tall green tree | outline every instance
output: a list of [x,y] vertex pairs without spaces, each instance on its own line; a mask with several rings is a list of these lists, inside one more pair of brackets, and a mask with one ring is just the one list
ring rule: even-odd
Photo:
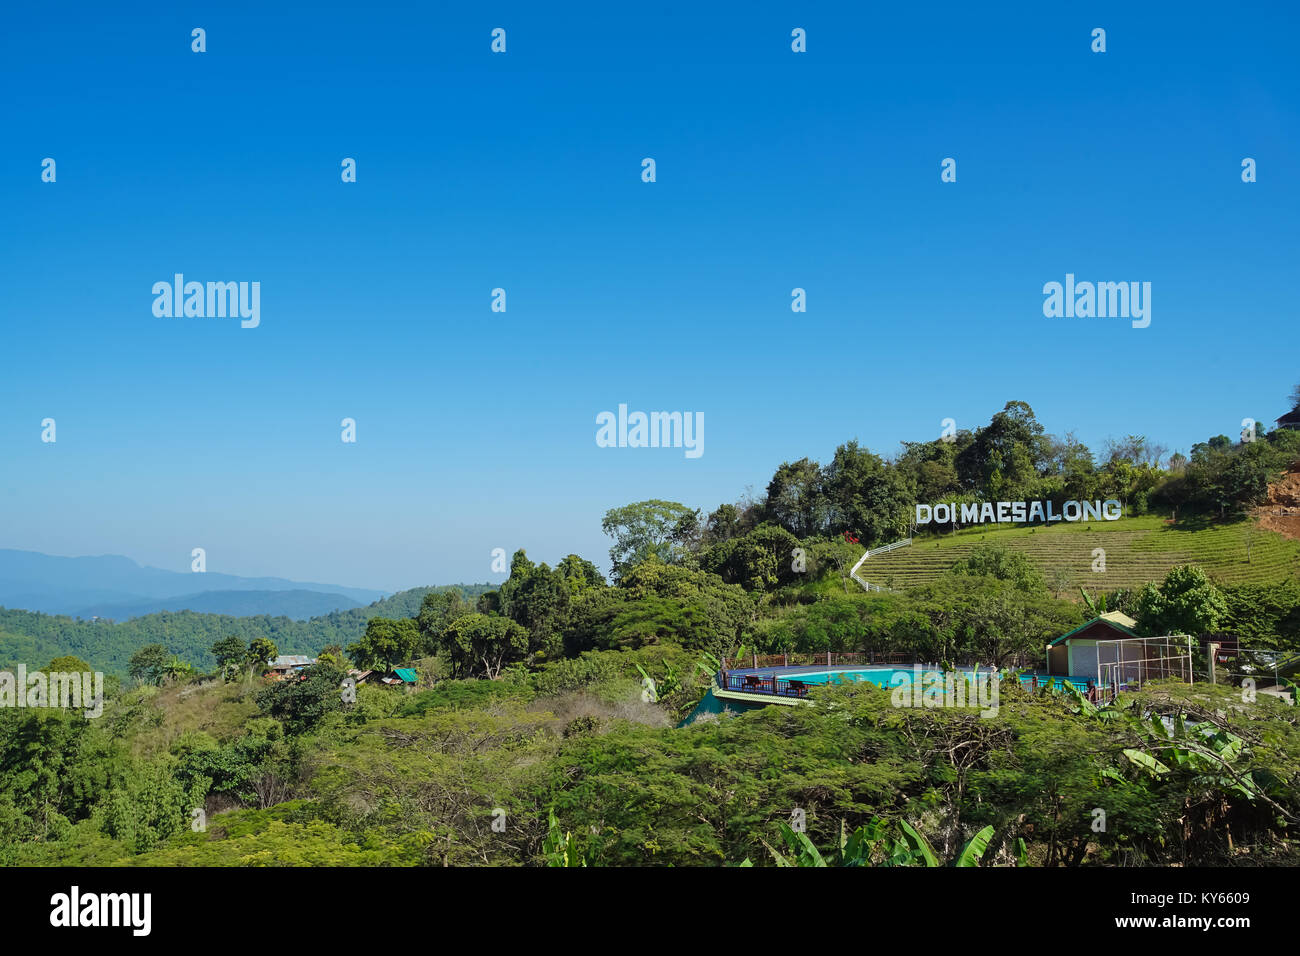
[[1198,636],[1215,630],[1228,613],[1227,604],[1222,594],[1200,567],[1184,565],[1171,569],[1159,586],[1147,584],[1139,595],[1137,616],[1141,632],[1148,635],[1184,634]]
[[608,510],[602,520],[602,531],[615,540],[609,552],[615,578],[620,578],[630,569],[653,556],[668,564],[680,563],[688,551],[683,536],[695,511],[679,503],[657,499],[652,499]]
[[250,642],[245,661],[251,673],[256,673],[266,668],[279,654],[278,649],[274,641],[266,637],[256,637]]
[[52,659],[45,669],[46,673],[85,673],[94,671],[89,664],[75,655],[62,655]]
[[131,678],[141,683],[160,685],[165,675],[170,654],[163,645],[155,643],[141,648],[131,657],[128,667],[128,673]]
[[848,531],[861,539],[864,544],[874,544],[897,540],[905,536],[910,523],[916,488],[909,486],[904,472],[883,462],[878,456],[851,441],[837,448],[833,460],[826,469],[822,487],[829,514],[828,531],[835,536]]
[[411,657],[420,643],[420,630],[415,620],[410,618],[394,619],[375,617],[368,622],[365,633],[360,640],[347,648],[347,654],[363,668],[388,670]]
[[280,681],[264,689],[257,695],[257,704],[262,711],[283,723],[286,733],[301,734],[311,730],[327,713],[340,709],[342,701],[339,689],[344,675],[342,671],[328,664],[318,663],[307,668],[304,673],[305,680]]
[[507,665],[524,659],[529,649],[529,636],[527,630],[509,618],[473,613],[456,619],[444,632],[443,641],[444,650],[457,676],[470,677],[481,676],[495,681]]
[[824,489],[822,469],[817,462],[805,457],[795,462],[785,462],[776,471],[767,487],[765,510],[766,517],[800,538],[818,534],[825,525],[829,511],[829,503]]
[[1028,493],[1033,477],[1046,465],[1050,452],[1050,443],[1030,406],[1026,402],[1010,401],[994,416],[989,425],[978,430],[972,443],[957,456],[957,470],[963,482],[968,488],[985,492],[990,498],[1020,496]]
[[[443,633],[450,624],[458,618],[472,612],[474,608],[469,605],[457,589],[428,593],[424,598],[416,618],[417,625],[421,640],[421,649],[427,654],[434,654],[441,645]],[[487,595],[481,595],[479,600],[481,604]],[[491,592],[495,598],[498,592]]]
[[549,657],[562,653],[563,634],[568,622],[573,602],[589,591],[607,588],[606,583],[595,566],[571,553],[553,570],[546,564],[533,564],[522,549],[513,556],[510,578],[500,587],[498,608],[501,614],[516,622],[529,633],[529,651]]
[[230,635],[217,641],[212,645],[211,652],[216,659],[218,671],[221,675],[223,680],[228,680],[237,674],[240,667],[245,661],[248,649],[243,640],[236,636]]

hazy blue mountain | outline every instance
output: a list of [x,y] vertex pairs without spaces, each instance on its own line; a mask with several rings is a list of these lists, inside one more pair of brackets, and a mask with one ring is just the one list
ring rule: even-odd
[[[388,592],[277,578],[256,578],[211,572],[201,574],[170,571],[141,565],[121,555],[82,557],[59,557],[34,552],[0,549],[0,606],[50,613],[88,616],[87,612],[117,618],[183,608],[235,614],[265,614],[306,617],[369,604],[386,596]],[[298,592],[298,597],[282,597],[279,604],[269,597],[251,597],[248,592]],[[200,607],[200,594],[223,594]],[[114,613],[104,613],[93,608],[117,608]],[[232,598],[229,592],[245,592],[244,598]],[[321,598],[305,598],[302,592],[313,592]],[[249,610],[226,610],[240,606]]]

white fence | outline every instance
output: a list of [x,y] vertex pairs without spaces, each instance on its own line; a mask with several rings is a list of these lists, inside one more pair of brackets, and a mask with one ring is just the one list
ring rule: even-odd
[[858,570],[868,558],[900,548],[911,545],[913,539],[909,538],[873,549],[867,550],[850,571],[850,576],[867,591],[888,591],[888,588],[870,583],[858,575]]
[[[1097,682],[1101,687],[1116,690],[1134,687],[1154,679],[1177,679],[1189,683],[1194,682],[1190,638],[1183,635],[1167,635],[1156,637],[1115,639],[1097,642]],[[1093,676],[1082,674],[1075,676]]]

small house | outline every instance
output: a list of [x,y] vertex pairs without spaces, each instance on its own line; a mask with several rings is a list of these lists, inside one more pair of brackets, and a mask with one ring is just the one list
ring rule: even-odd
[[316,659],[301,655],[279,655],[268,664],[268,671],[278,680],[282,680],[293,675],[299,674],[308,667],[316,663]]
[[1136,631],[1137,621],[1120,612],[1114,611],[1096,617],[1051,642],[1047,648],[1047,670],[1050,675],[1086,677],[1096,681],[1099,675],[1098,642],[1138,638]]

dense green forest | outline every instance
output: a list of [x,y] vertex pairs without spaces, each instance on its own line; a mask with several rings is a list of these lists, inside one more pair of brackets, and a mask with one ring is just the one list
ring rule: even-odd
[[[897,709],[886,691],[864,683],[818,690],[815,707],[775,707],[673,729],[670,718],[693,696],[689,679],[655,705],[640,700],[637,666],[657,675],[690,673],[692,654],[666,645],[635,652],[595,652],[497,680],[449,680],[413,693],[361,686],[354,706],[337,705],[336,673],[318,675],[291,690],[249,688],[243,683],[149,687],[125,693],[102,719],[8,711],[0,720],[0,861],[7,865],[704,865],[773,864],[784,825],[798,816],[810,843],[833,861],[841,833],[912,827],[943,862],[991,826],[983,865],[1295,864],[1300,858],[1288,833],[1299,819],[1300,710],[1266,696],[1245,707],[1235,687],[1154,686],[1099,711],[1080,698],[1006,688],[998,715],[986,720],[969,711]],[[899,865],[892,851],[864,862]]]
[[[202,670],[210,670],[216,663],[210,649],[217,639],[235,634],[246,642],[258,637],[269,637],[286,653],[315,654],[331,643],[350,643],[364,632],[368,619],[377,616],[412,616],[427,593],[443,589],[424,587],[400,592],[366,607],[334,612],[305,621],[265,616],[240,617],[189,612],[160,612],[121,622],[79,620],[65,616],[0,608],[0,667],[10,668],[23,661],[31,668],[61,654],[73,654],[108,674],[126,675],[130,656],[143,646],[156,643],[166,646],[172,654]],[[472,598],[490,589],[489,584],[449,586]]]
[[[1167,461],[1142,439],[1125,439],[1099,460],[1077,443],[1047,437],[1026,405],[1013,401],[983,429],[906,448],[890,463],[850,442],[824,467],[810,460],[780,465],[762,498],[723,504],[708,514],[657,498],[610,509],[604,517],[613,580],[577,554],[549,566],[517,551],[502,585],[421,589],[311,621],[158,614],[117,625],[0,611],[7,657],[79,670],[88,662],[119,673],[100,719],[52,709],[0,708],[0,861],[7,864],[742,865],[903,865],[950,861],[1042,866],[1300,862],[1291,834],[1300,819],[1300,710],[1284,697],[1235,686],[1153,682],[1101,709],[1080,696],[1006,682],[1000,709],[989,720],[970,710],[908,710],[872,684],[819,687],[806,705],[684,720],[707,691],[720,657],[745,652],[873,651],[944,663],[1041,667],[1043,646],[1104,608],[1130,613],[1141,633],[1242,638],[1247,665],[1300,653],[1300,583],[1293,571],[1273,581],[1222,582],[1190,561],[1138,586],[1065,594],[1023,553],[992,540],[968,549],[932,581],[904,589],[866,593],[848,575],[864,546],[904,535],[916,500],[1110,497],[1196,525],[1244,522],[1279,473],[1300,458],[1300,434],[1280,432],[1198,444],[1186,461]],[[347,685],[348,667],[386,671],[403,664],[418,672],[417,686]],[[270,681],[262,665],[277,652],[320,654],[300,680]]]

